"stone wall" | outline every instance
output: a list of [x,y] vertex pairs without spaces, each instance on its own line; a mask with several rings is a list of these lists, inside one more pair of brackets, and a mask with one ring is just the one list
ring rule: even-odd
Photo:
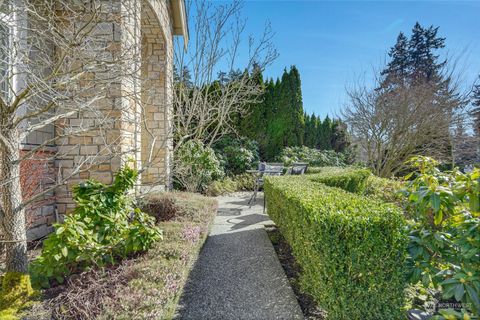
[[[66,214],[75,208],[72,198],[72,187],[86,179],[92,178],[107,184],[112,182],[113,175],[127,159],[134,158],[139,169],[144,168],[141,179],[142,184],[149,190],[162,190],[171,187],[172,136],[173,96],[173,22],[171,2],[167,0],[106,0],[105,22],[98,25],[95,31],[103,40],[102,46],[106,44],[105,59],[113,59],[119,55],[129,56],[132,62],[125,65],[125,74],[119,75],[118,80],[111,84],[105,97],[97,102],[97,107],[109,121],[103,121],[101,130],[93,130],[74,136],[69,136],[58,139],[51,151],[57,154],[55,161],[47,164],[48,172],[44,172],[44,179],[51,181],[68,177],[68,182],[60,187],[39,206],[33,206],[28,210],[31,217],[29,239],[39,238],[51,231],[51,223],[55,221],[57,214]],[[28,137],[25,146],[38,145],[55,134],[62,135],[69,129],[95,127],[100,120],[98,114],[78,113],[73,116],[62,120],[40,132],[36,132]],[[86,80],[91,82],[106,76],[101,73],[91,73]],[[75,172],[78,167],[83,169],[79,172]]]
[[143,1],[142,6],[141,28],[142,40],[142,68],[141,72],[142,86],[142,97],[143,115],[146,120],[142,127],[141,142],[142,148],[141,153],[142,165],[147,166],[142,174],[142,182],[145,191],[168,188],[171,183],[170,173],[172,146],[172,131],[171,124],[172,110],[173,70],[172,15],[169,1]]

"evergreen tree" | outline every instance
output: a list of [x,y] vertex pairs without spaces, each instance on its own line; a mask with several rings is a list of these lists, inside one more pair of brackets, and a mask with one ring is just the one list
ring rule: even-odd
[[317,118],[314,113],[310,116],[305,113],[304,117],[305,119],[305,128],[304,145],[307,146],[311,148],[315,148],[317,144]]
[[337,119],[333,121],[332,127],[332,131],[331,144],[334,151],[339,152],[346,152],[347,150],[350,146],[350,141],[348,136],[347,127],[345,123],[339,119]]
[[388,64],[386,69],[381,72],[381,74],[384,78],[382,83],[382,87],[386,87],[398,84],[399,83],[403,85],[405,84],[406,77],[408,72],[409,64],[408,48],[409,44],[407,38],[401,31],[397,38],[397,41],[394,47],[391,48],[388,54],[391,60]]
[[471,113],[474,119],[474,129],[475,133],[480,140],[480,75],[479,77],[479,82],[478,84],[474,86],[474,88],[472,96],[472,100],[473,108]]
[[[261,96],[257,97],[252,97],[253,102],[247,107],[247,112],[244,116],[239,119],[239,123],[237,129],[240,136],[247,137],[251,139],[257,140],[257,142],[262,139],[265,134],[265,118],[264,91]],[[257,84],[263,92],[265,86],[262,73],[260,69],[254,69],[250,80]]]
[[408,62],[410,77],[415,81],[437,81],[441,80],[441,70],[447,62],[446,60],[439,62],[439,55],[436,54],[436,51],[445,47],[445,38],[437,37],[438,27],[434,28],[432,25],[428,28],[424,28],[417,22],[413,29],[408,48]]
[[277,134],[282,136],[282,147],[291,146],[298,146],[303,144],[304,129],[303,108],[300,77],[299,73],[295,66],[292,66],[288,73],[285,69],[281,79],[278,106],[278,117],[281,118],[282,125]]

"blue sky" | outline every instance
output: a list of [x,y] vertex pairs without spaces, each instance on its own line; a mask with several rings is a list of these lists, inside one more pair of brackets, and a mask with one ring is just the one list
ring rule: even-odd
[[246,0],[244,14],[247,19],[248,32],[254,34],[262,30],[266,20],[270,21],[276,35],[274,41],[280,56],[264,73],[269,77],[280,77],[285,66],[296,65],[301,73],[304,108],[310,113],[314,112],[322,116],[338,114],[342,106],[348,101],[345,92],[345,87],[353,84],[354,80],[360,77],[372,79],[372,69],[381,67],[387,58],[386,54],[395,41],[400,30],[408,34],[417,20],[424,26],[434,25],[440,27],[439,34],[447,38],[444,53],[459,58],[459,71],[466,84],[471,85],[480,71],[480,1],[375,1],[300,1]]

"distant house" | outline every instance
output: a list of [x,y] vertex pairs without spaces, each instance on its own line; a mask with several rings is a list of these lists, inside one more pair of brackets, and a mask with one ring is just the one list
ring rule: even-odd
[[[135,36],[141,45],[141,81],[142,101],[144,101],[144,118],[150,125],[151,132],[155,137],[155,157],[142,175],[141,183],[162,189],[168,188],[171,184],[172,137],[168,134],[172,121],[174,36],[183,36],[185,45],[188,41],[187,20],[184,0],[137,0],[130,3],[140,3],[138,13],[130,23],[139,27],[138,33],[131,34],[113,21],[102,23],[101,27],[105,41],[111,44],[111,54],[118,54]],[[118,155],[96,166],[92,170],[74,175],[67,185],[59,187],[40,205],[30,208],[30,228],[27,238],[35,239],[43,236],[51,231],[51,224],[58,219],[59,215],[66,213],[74,208],[71,196],[71,186],[89,178],[94,178],[104,183],[111,183],[114,172],[119,169],[126,155]],[[25,179],[39,179],[47,184],[52,181],[59,175],[67,175],[86,156],[99,152],[103,141],[93,134],[85,134],[84,136],[68,137],[54,144],[50,144],[41,150],[47,158],[49,154],[62,154],[62,156],[51,162],[48,170],[41,170],[42,176],[35,176],[39,171],[26,163],[23,169],[32,171]],[[115,118],[117,124],[108,131],[109,138],[120,141],[120,146],[126,149],[134,143],[140,151],[134,155],[136,160],[145,160],[147,151],[144,146],[146,138],[141,122],[134,125],[118,125],[126,115],[121,111],[108,113]],[[57,135],[54,125],[49,125],[29,135],[22,143],[22,152],[26,152]],[[15,25],[15,20],[5,23],[6,19],[0,15],[0,46],[7,46]],[[128,79],[120,79],[117,88],[111,88],[111,106],[130,103],[127,97],[115,95],[115,90],[119,90],[128,85]],[[103,1],[114,10],[128,3],[121,0]],[[82,120],[73,116],[66,120],[73,124]],[[22,87],[21,79],[17,79],[13,87]],[[0,62],[4,64],[8,62],[7,57],[0,57]],[[10,0],[14,7],[21,0]],[[5,73],[8,68],[3,65],[0,71]],[[5,75],[0,73],[0,78]],[[3,92],[6,88],[0,88]]]

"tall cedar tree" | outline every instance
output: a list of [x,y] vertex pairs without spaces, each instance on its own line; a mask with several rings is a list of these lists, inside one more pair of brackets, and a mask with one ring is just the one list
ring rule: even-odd
[[279,115],[282,119],[283,125],[281,129],[283,140],[283,147],[292,146],[298,146],[303,145],[304,126],[302,94],[300,76],[298,70],[295,66],[292,66],[289,72],[285,70],[282,76],[279,103]]
[[472,112],[471,112],[474,119],[474,130],[477,137],[480,138],[480,75],[478,83],[474,87],[472,98],[472,102],[473,106]]
[[[253,103],[249,106],[248,115],[237,118],[237,132],[240,136],[244,136],[257,141],[259,146],[260,158],[267,161],[275,161],[285,146],[296,146],[305,145],[312,148],[319,148],[325,150],[332,149],[342,153],[349,145],[345,124],[338,120],[332,120],[328,117],[323,121],[315,115],[307,115],[303,110],[300,75],[297,68],[293,66],[289,71],[285,70],[281,78],[275,81],[271,79],[264,82],[262,74],[260,69],[255,69],[250,77],[264,88],[264,92],[258,103]],[[228,74],[219,72],[219,83],[227,82],[239,75],[239,71]]]

